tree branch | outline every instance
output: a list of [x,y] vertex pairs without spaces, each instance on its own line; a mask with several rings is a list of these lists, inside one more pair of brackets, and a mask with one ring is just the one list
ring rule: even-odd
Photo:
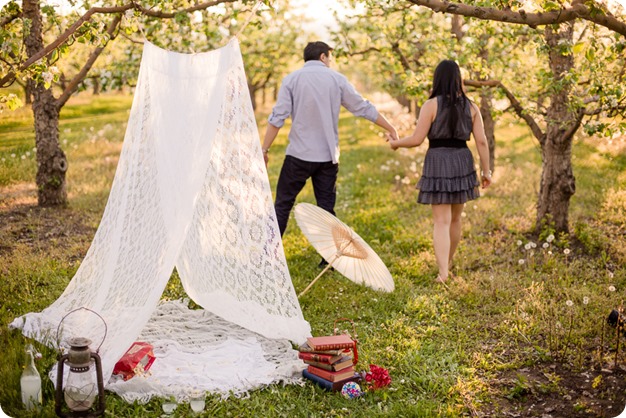
[[363,50],[346,53],[350,56],[361,55],[365,55],[371,52],[376,52],[380,53],[382,50],[379,48],[375,47],[371,47]]
[[84,65],[81,69],[70,82],[59,98],[56,100],[55,104],[59,110],[62,108],[70,97],[76,90],[80,82],[82,82],[94,63],[111,40],[115,38],[115,31],[121,21],[121,13],[114,16],[107,30],[108,39],[104,46],[97,46],[92,52]]
[[464,80],[465,85],[479,88],[484,87],[495,87],[501,89],[506,96],[517,115],[527,123],[536,139],[543,145],[545,138],[545,134],[534,119],[528,114],[520,103],[510,90],[509,90],[498,80],[489,80],[481,81],[471,80]]
[[483,7],[451,2],[444,0],[407,0],[416,5],[426,7],[436,12],[446,13],[487,20],[527,25],[533,28],[541,25],[556,24],[579,19],[586,20],[607,28],[622,35],[626,36],[626,23],[609,14],[604,13],[599,8],[589,9],[582,0],[573,0],[572,6],[552,11],[532,13],[527,13],[522,9],[515,11],[508,9],[504,10],[488,7]]
[[[54,50],[70,38],[82,24],[90,20],[94,14],[120,14],[131,9],[135,9],[147,16],[163,18],[172,18],[181,13],[189,13],[223,3],[231,3],[237,0],[213,0],[215,1],[204,2],[188,8],[182,9],[176,12],[167,12],[157,11],[145,8],[137,4],[133,1],[125,5],[112,7],[92,7],[75,22],[62,33],[58,38],[27,60],[19,67],[18,71],[22,71],[39,60],[49,55]],[[14,72],[10,72],[0,79],[0,87],[4,87],[8,83],[12,83],[12,79],[16,76]]]
[[401,65],[405,72],[410,71],[411,71],[411,67],[409,62],[407,58],[404,55],[399,47],[399,43],[397,42],[392,42],[391,45],[391,49],[398,58],[400,61]]
[[563,134],[562,138],[570,138],[576,133],[580,126],[582,122],[583,117],[585,116],[585,112],[584,109],[579,109],[577,112],[576,116],[575,123],[570,126]]
[[0,27],[4,27],[16,19],[22,17],[22,13],[21,10],[17,10],[12,14],[5,16],[0,19]]

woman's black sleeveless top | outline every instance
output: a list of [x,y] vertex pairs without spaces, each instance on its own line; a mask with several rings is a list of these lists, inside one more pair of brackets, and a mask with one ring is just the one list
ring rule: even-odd
[[[461,109],[454,128],[454,132],[450,132],[449,120],[452,107],[444,105],[444,96],[437,96],[437,113],[428,133],[428,137],[431,147],[438,145],[438,141],[441,143],[445,142],[447,143],[452,140],[465,141],[469,140],[472,129],[472,120],[470,104],[469,100],[465,99],[461,100],[456,106]],[[467,144],[459,144],[462,148]]]

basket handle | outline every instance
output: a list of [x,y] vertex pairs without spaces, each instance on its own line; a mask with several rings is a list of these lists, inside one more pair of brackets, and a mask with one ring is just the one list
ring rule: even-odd
[[354,321],[348,318],[343,318],[338,318],[334,321],[333,330],[334,335],[338,334],[337,322],[346,321],[351,323],[353,328],[353,335],[350,336],[353,341],[353,345],[351,349],[353,354],[353,364],[356,365],[358,361],[358,350],[357,346],[358,344],[358,340],[355,326]]

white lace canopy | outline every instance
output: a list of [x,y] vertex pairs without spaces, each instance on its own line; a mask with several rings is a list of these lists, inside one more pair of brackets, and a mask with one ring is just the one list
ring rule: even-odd
[[[153,396],[173,395],[184,400],[192,387],[213,392],[238,394],[275,381],[294,381],[303,367],[288,340],[300,343],[310,334],[310,327],[303,317],[287,267],[247,85],[238,43],[235,39],[222,49],[200,54],[171,53],[146,42],[137,85],[120,159],[104,215],[87,254],[62,296],[41,313],[30,313],[14,320],[10,326],[21,329],[25,335],[57,347],[56,330],[63,317],[75,308],[86,307],[101,315],[109,329],[100,350],[105,378],[111,375],[115,363],[135,341],[147,341],[154,345],[156,358],[149,377],[136,377],[125,383],[112,378],[107,387],[129,400],[147,401]],[[61,328],[61,346],[74,336],[92,338],[94,350],[104,336],[104,325],[96,315],[82,310],[65,318]],[[191,311],[182,301],[158,302],[175,266],[188,296],[204,309]]]

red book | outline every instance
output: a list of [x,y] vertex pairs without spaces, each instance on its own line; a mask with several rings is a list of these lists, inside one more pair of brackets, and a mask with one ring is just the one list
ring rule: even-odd
[[312,374],[322,378],[329,381],[334,382],[346,379],[354,375],[355,371],[353,365],[347,368],[340,371],[330,371],[318,368],[314,366],[308,365],[307,371]]
[[355,344],[349,335],[345,334],[340,335],[325,336],[315,337],[308,337],[307,340],[308,345],[314,350],[317,351],[353,348]]
[[348,356],[343,356],[342,359],[337,362],[330,364],[314,361],[304,360],[305,363],[325,370],[334,371],[339,371],[347,368],[353,365],[353,361],[352,357]]
[[334,356],[326,354],[306,353],[301,352],[297,354],[299,358],[306,361],[311,361],[328,364],[332,364],[342,359],[343,355]]
[[339,355],[347,355],[348,351],[345,349],[326,350],[316,351],[311,348],[307,343],[305,343],[300,346],[299,346],[298,350],[301,352],[312,352],[318,354],[329,354],[334,356]]

